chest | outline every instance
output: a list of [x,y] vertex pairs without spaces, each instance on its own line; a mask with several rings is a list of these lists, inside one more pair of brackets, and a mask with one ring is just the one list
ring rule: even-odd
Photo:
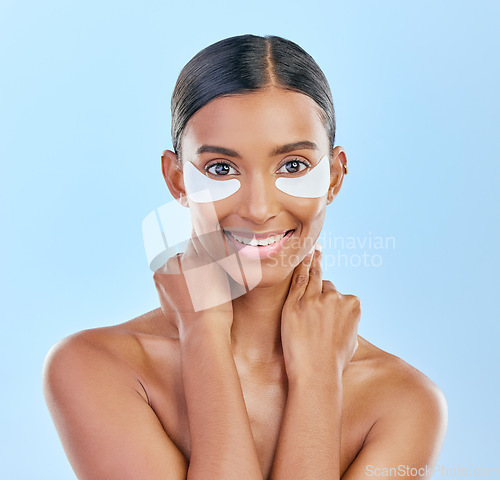
[[[243,395],[256,448],[264,478],[268,478],[271,470],[287,399],[288,386],[284,374],[284,370],[257,374],[237,364]],[[191,454],[191,450],[187,409],[183,392],[180,366],[172,356],[168,362],[170,368],[165,368],[165,357],[162,363],[162,368],[153,368],[144,373],[147,379],[150,403],[168,435],[189,462]],[[369,417],[357,414],[367,409],[360,408],[359,401],[363,397],[349,381],[343,387],[343,402],[341,444],[341,474],[345,471],[360,450],[369,427]]]

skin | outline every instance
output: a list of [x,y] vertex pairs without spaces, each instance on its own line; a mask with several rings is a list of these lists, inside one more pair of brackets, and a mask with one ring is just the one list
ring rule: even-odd
[[[46,400],[66,452],[79,479],[235,479],[326,479],[391,478],[385,468],[432,468],[438,457],[446,431],[447,409],[443,394],[427,377],[397,357],[383,351],[356,334],[361,313],[359,298],[340,294],[332,283],[322,280],[321,253],[307,254],[322,229],[326,206],[334,200],[342,185],[346,155],[339,145],[331,151],[331,182],[328,194],[318,199],[295,198],[279,192],[274,186],[276,171],[285,161],[296,158],[315,163],[329,150],[328,139],[315,103],[305,95],[271,87],[257,93],[218,98],[199,110],[188,122],[181,143],[182,155],[201,169],[210,162],[224,159],[237,167],[243,187],[232,196],[216,203],[217,221],[222,228],[244,227],[256,232],[294,229],[295,241],[282,251],[279,264],[263,258],[260,285],[241,297],[199,313],[192,310],[178,262],[169,261],[163,270],[154,274],[161,307],[122,324],[78,332],[55,345],[46,357],[43,378]],[[182,173],[175,153],[164,151],[161,170],[172,195],[186,204]],[[301,140],[314,142],[319,150],[297,149],[281,155],[270,155],[276,147]],[[235,149],[240,159],[213,153],[195,154],[198,147],[205,144]],[[203,228],[212,228],[200,205],[190,204],[193,221]],[[210,246],[193,243],[187,257],[196,263]],[[218,289],[228,275],[216,271],[214,283]],[[398,478],[425,478],[416,474]],[[298,265],[285,260],[300,258]]]

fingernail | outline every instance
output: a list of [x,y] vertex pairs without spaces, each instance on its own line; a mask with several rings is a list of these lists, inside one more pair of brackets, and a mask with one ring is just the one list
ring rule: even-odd
[[314,247],[314,248],[320,252],[322,252],[322,245],[318,242],[317,241]]

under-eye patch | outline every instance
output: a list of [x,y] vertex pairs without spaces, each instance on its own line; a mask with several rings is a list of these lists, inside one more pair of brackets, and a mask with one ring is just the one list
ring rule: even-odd
[[[216,180],[209,177],[198,170],[191,162],[187,161],[184,165],[184,182],[188,198],[197,203],[208,203],[224,199],[232,195],[238,191],[241,186],[241,182],[234,178],[226,180]],[[280,177],[276,179],[275,184],[279,190],[291,196],[307,198],[319,198],[327,193],[330,183],[330,168],[328,156],[326,154],[315,167],[311,169],[304,175],[293,177]]]
[[189,199],[197,203],[207,203],[224,199],[238,191],[241,185],[240,181],[234,178],[227,180],[215,180],[205,175],[196,168],[191,162],[187,161],[184,165],[183,171],[186,193]]
[[307,198],[317,198],[321,197],[327,193],[330,183],[330,168],[328,156],[326,154],[316,166],[304,175],[296,177],[279,177],[275,183],[277,188],[281,191],[291,196]]

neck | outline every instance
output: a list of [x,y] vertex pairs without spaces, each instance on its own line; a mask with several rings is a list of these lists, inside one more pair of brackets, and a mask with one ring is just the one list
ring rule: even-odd
[[287,297],[292,275],[292,273],[280,283],[265,287],[256,287],[244,295],[233,300],[233,321],[231,335],[234,355],[254,363],[267,363],[282,359],[281,330],[281,315],[283,306]]

